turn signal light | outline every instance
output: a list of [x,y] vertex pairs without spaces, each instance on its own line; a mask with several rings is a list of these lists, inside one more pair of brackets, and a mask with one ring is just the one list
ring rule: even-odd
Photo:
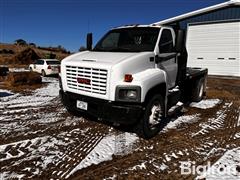
[[132,82],[133,78],[131,74],[125,74],[124,79],[125,82]]

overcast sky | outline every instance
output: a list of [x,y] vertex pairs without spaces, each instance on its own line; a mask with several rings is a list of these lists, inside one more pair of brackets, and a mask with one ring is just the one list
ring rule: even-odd
[[129,24],[149,24],[187,12],[223,2],[223,0],[0,0],[0,42],[11,43],[15,40],[21,38],[29,42],[33,42],[41,46],[54,46],[61,45],[71,51],[77,51],[81,45],[85,45],[85,37],[88,32],[93,32],[95,42],[110,29],[117,26]]

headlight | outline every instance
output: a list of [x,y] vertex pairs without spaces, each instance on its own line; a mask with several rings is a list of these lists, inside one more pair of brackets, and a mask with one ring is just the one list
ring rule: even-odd
[[118,86],[116,89],[116,101],[123,101],[136,102],[140,102],[141,100],[141,88],[137,86]]

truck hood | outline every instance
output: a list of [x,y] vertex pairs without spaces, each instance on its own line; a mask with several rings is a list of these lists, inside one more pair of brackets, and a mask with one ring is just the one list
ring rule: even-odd
[[78,53],[68,57],[64,61],[68,63],[86,63],[101,64],[110,65],[110,66],[118,63],[128,58],[130,58],[140,53],[136,53],[110,52],[94,52],[86,51],[84,52]]

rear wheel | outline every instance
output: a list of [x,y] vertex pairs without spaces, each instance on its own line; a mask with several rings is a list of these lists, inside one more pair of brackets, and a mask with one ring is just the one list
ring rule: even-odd
[[32,67],[29,68],[30,72],[34,71],[32,69]]
[[44,78],[46,76],[46,72],[43,70],[42,69],[41,73]]
[[146,106],[146,109],[143,116],[140,121],[138,125],[138,132],[141,137],[148,139],[154,136],[163,128],[164,124],[164,103],[163,99],[161,95],[154,95],[148,102]]
[[202,100],[204,95],[204,88],[205,80],[206,79],[202,78],[200,79],[196,82],[195,87],[192,91],[192,101],[194,102],[198,102]]

